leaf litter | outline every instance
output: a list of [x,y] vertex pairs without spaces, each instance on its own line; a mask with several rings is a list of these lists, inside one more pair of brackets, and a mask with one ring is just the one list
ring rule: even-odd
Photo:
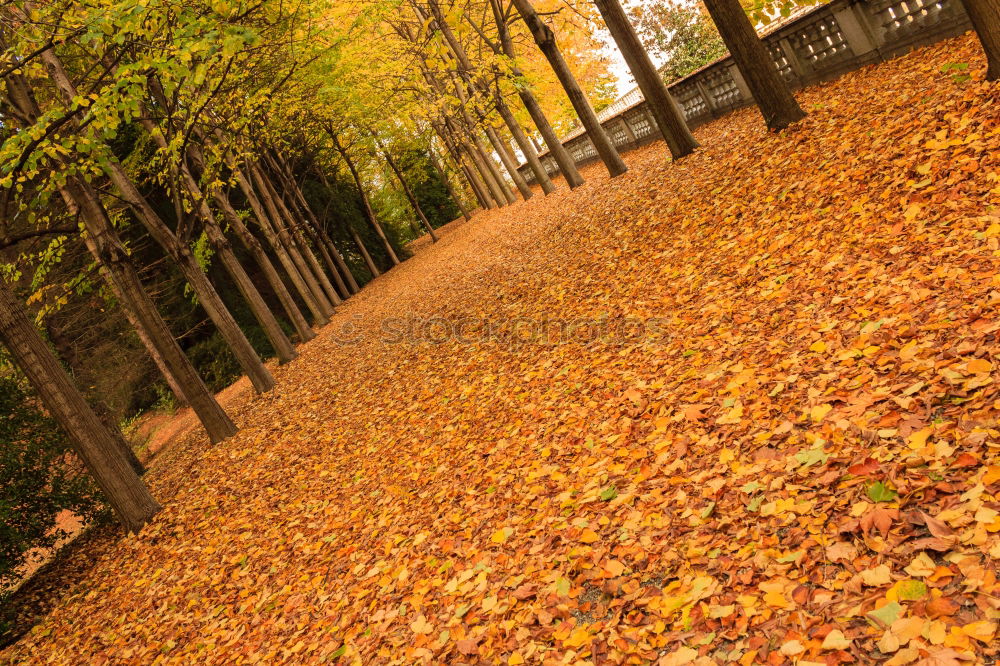
[[[1000,88],[982,82],[983,59],[968,35],[799,93],[811,116],[780,135],[767,135],[755,109],[740,110],[697,131],[703,149],[674,165],[660,143],[626,154],[631,172],[609,184],[599,165],[586,168],[587,185],[477,216],[352,298],[295,362],[277,369],[279,389],[238,405],[239,435],[213,448],[194,435],[174,445],[149,476],[166,509],[141,534],[113,543],[93,570],[28,637],[1,655],[14,662],[165,663],[388,663],[929,664],[989,663],[997,658],[1000,456],[997,305],[1000,300]],[[473,322],[463,333],[396,340],[400,319],[433,321],[454,333],[454,321]],[[510,322],[585,321],[557,345]],[[942,62],[970,62],[968,81],[941,72]],[[637,336],[614,333],[636,321],[658,323]],[[486,336],[477,322],[503,322]]]

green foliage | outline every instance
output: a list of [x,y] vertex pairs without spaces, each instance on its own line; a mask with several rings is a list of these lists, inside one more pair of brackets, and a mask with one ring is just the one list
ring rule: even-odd
[[660,69],[662,76],[668,83],[683,77],[695,70],[716,60],[726,54],[727,50],[710,17],[698,6],[671,0],[659,0],[655,2],[641,5],[632,10],[638,33],[648,51],[653,55],[665,60]]
[[[56,528],[56,518],[64,510],[72,511],[87,522],[104,510],[99,492],[71,452],[66,438],[53,419],[40,412],[23,382],[11,375],[0,375],[0,591],[17,581],[19,568],[25,563],[28,552],[34,548],[51,548],[65,533]],[[0,373],[7,371],[0,366]]]

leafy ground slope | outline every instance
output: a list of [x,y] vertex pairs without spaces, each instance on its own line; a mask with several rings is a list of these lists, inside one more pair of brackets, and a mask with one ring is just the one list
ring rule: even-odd
[[781,135],[767,135],[755,110],[737,112],[698,131],[704,149],[673,165],[660,144],[626,155],[632,171],[609,184],[599,165],[587,169],[588,185],[473,218],[350,301],[296,362],[277,370],[279,388],[264,398],[244,394],[236,411],[242,433],[215,448],[192,436],[162,455],[150,481],[167,508],[143,534],[111,545],[88,578],[3,659],[65,663],[314,663],[338,657],[349,663],[871,663],[993,663],[997,658],[1000,457],[998,450],[1000,335],[1000,87],[983,83],[984,63],[974,40],[965,36],[800,94],[808,119]]

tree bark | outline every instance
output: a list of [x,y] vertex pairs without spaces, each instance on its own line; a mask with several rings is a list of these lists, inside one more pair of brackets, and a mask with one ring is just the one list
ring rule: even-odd
[[1000,3],[996,0],[961,0],[977,34],[986,55],[988,67],[985,80],[992,81],[1000,80]]
[[471,220],[471,214],[467,207],[454,189],[449,179],[440,162],[436,156],[432,147],[428,146],[428,156],[432,165],[451,198],[459,208],[466,221]]
[[419,203],[409,186],[402,172],[389,153],[380,143],[379,147],[388,164],[403,188],[405,195],[413,210],[429,234],[434,243],[438,242],[438,237],[419,204]]
[[382,227],[378,221],[372,209],[359,174],[347,150],[343,148],[335,134],[330,132],[331,137],[337,150],[344,159],[355,183],[361,197],[364,208],[364,212],[370,223],[374,228],[382,243],[393,265],[398,265],[400,262]]
[[779,75],[767,49],[761,40],[738,0],[705,0],[705,5],[734,60],[745,80],[769,130],[778,131],[803,118],[807,115],[798,104],[785,81]]
[[598,119],[596,114],[563,57],[557,45],[553,31],[546,25],[536,13],[529,0],[513,0],[514,5],[527,25],[536,43],[551,65],[585,128],[590,139],[612,178],[625,173],[627,168]]
[[653,64],[618,0],[594,0],[611,34],[630,69],[663,136],[675,160],[690,154],[699,144],[692,135],[682,114],[660,75]]
[[497,154],[521,195],[524,200],[530,199],[533,195],[531,188],[518,170],[517,165],[508,147],[499,137],[494,128],[486,124],[485,129],[487,135]]
[[552,193],[555,187],[540,161],[536,150],[507,104],[498,91],[495,95],[495,105],[499,114],[507,126],[519,148],[524,155],[526,162],[531,169],[537,182],[545,195]]
[[159,511],[160,507],[137,474],[122,455],[113,435],[105,428],[75,387],[30,320],[20,302],[15,298],[6,285],[0,285],[0,341],[8,349],[16,363],[40,396],[44,405],[64,430],[122,524],[130,532],[137,532]]
[[[263,191],[258,199],[255,189],[259,187],[250,178],[254,178],[252,168],[248,177],[241,168],[233,166],[238,184],[251,206],[261,231],[277,257],[290,281],[311,314],[316,325],[323,326],[330,321],[320,308],[313,294],[285,246],[278,236],[270,218],[279,214]],[[309,340],[316,337],[316,333],[309,329],[303,340]]]

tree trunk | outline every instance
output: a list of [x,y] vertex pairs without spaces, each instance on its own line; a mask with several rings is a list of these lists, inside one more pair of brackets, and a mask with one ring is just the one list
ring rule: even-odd
[[287,253],[305,284],[322,317],[323,325],[329,322],[329,318],[333,311],[333,306],[328,300],[314,274],[299,249],[288,229],[285,210],[278,194],[261,168],[257,164],[252,164],[248,167],[268,211],[271,223],[280,244]]
[[499,137],[494,128],[486,124],[485,129],[487,135],[497,154],[521,195],[524,200],[530,199],[534,194],[524,178],[518,170],[517,165],[507,146]]
[[527,25],[536,43],[551,65],[585,128],[590,139],[608,170],[612,178],[625,173],[627,168],[598,119],[597,116],[557,46],[554,33],[537,15],[529,0],[513,0],[514,5]]
[[555,187],[539,159],[537,152],[513,114],[506,102],[498,91],[495,95],[495,105],[499,114],[507,126],[519,148],[524,155],[526,162],[534,174],[536,181],[547,196],[554,191]]
[[374,228],[382,243],[393,265],[398,265],[400,262],[393,248],[376,217],[372,209],[359,174],[348,152],[340,145],[339,140],[331,131],[330,133],[336,148],[344,159],[352,176],[361,197],[364,208],[364,212],[370,223]]
[[988,66],[986,76],[987,81],[995,81],[1000,80],[1000,3],[996,0],[961,0],[977,34],[985,52]]
[[[270,220],[270,216],[278,216],[277,212],[262,190],[260,199],[255,192],[255,183],[238,167],[233,167],[237,181],[253,210],[260,229],[285,271],[294,288],[312,315],[317,326],[324,326],[330,321],[323,313],[295,263],[277,234]],[[307,327],[308,333],[301,339],[308,340],[316,337],[316,333]]]
[[636,81],[659,128],[670,149],[672,157],[676,160],[690,154],[699,144],[692,135],[680,110],[652,62],[618,0],[594,0],[610,32]]
[[113,435],[103,425],[75,387],[30,320],[21,303],[15,298],[6,285],[0,285],[0,341],[8,349],[17,365],[26,376],[41,398],[46,408],[62,427],[123,525],[130,532],[137,532],[159,511],[160,507],[137,474],[122,455]]
[[370,254],[364,245],[363,240],[348,220],[344,222],[367,267],[373,279],[381,275],[381,273],[374,262]]
[[106,280],[125,308],[130,309],[134,318],[146,332],[178,383],[183,387],[183,395],[201,421],[213,443],[221,441],[236,433],[236,427],[208,389],[181,349],[145,291],[95,192],[89,186],[78,180],[68,180],[62,194],[71,210],[79,213],[87,231],[86,242],[88,249],[97,261]]
[[438,240],[438,237],[415,197],[401,171],[387,150],[380,144],[378,144],[382,153],[391,169],[402,186],[406,197],[415,213],[418,217],[435,244]]
[[[326,263],[337,284],[337,288],[342,291],[344,300],[361,289],[336,246],[326,233],[318,218],[307,201],[301,189],[295,181],[291,170],[286,161],[279,155],[275,155],[274,159],[287,183],[298,206],[304,214],[303,227],[323,256]],[[323,184],[328,187],[325,177],[318,168]]]
[[705,0],[705,5],[737,66],[744,78],[768,128],[773,131],[778,131],[805,117],[805,113],[798,104],[786,83],[779,75],[773,61],[738,0]]
[[467,128],[467,135],[471,140],[471,149],[474,159],[479,161],[481,171],[486,179],[497,202],[506,205],[516,203],[517,199],[504,179],[475,128],[470,118],[466,112],[465,117],[465,124]]
[[432,165],[451,198],[460,209],[465,220],[471,220],[471,215],[467,207],[454,189],[434,152],[433,147],[428,146],[428,156]]

